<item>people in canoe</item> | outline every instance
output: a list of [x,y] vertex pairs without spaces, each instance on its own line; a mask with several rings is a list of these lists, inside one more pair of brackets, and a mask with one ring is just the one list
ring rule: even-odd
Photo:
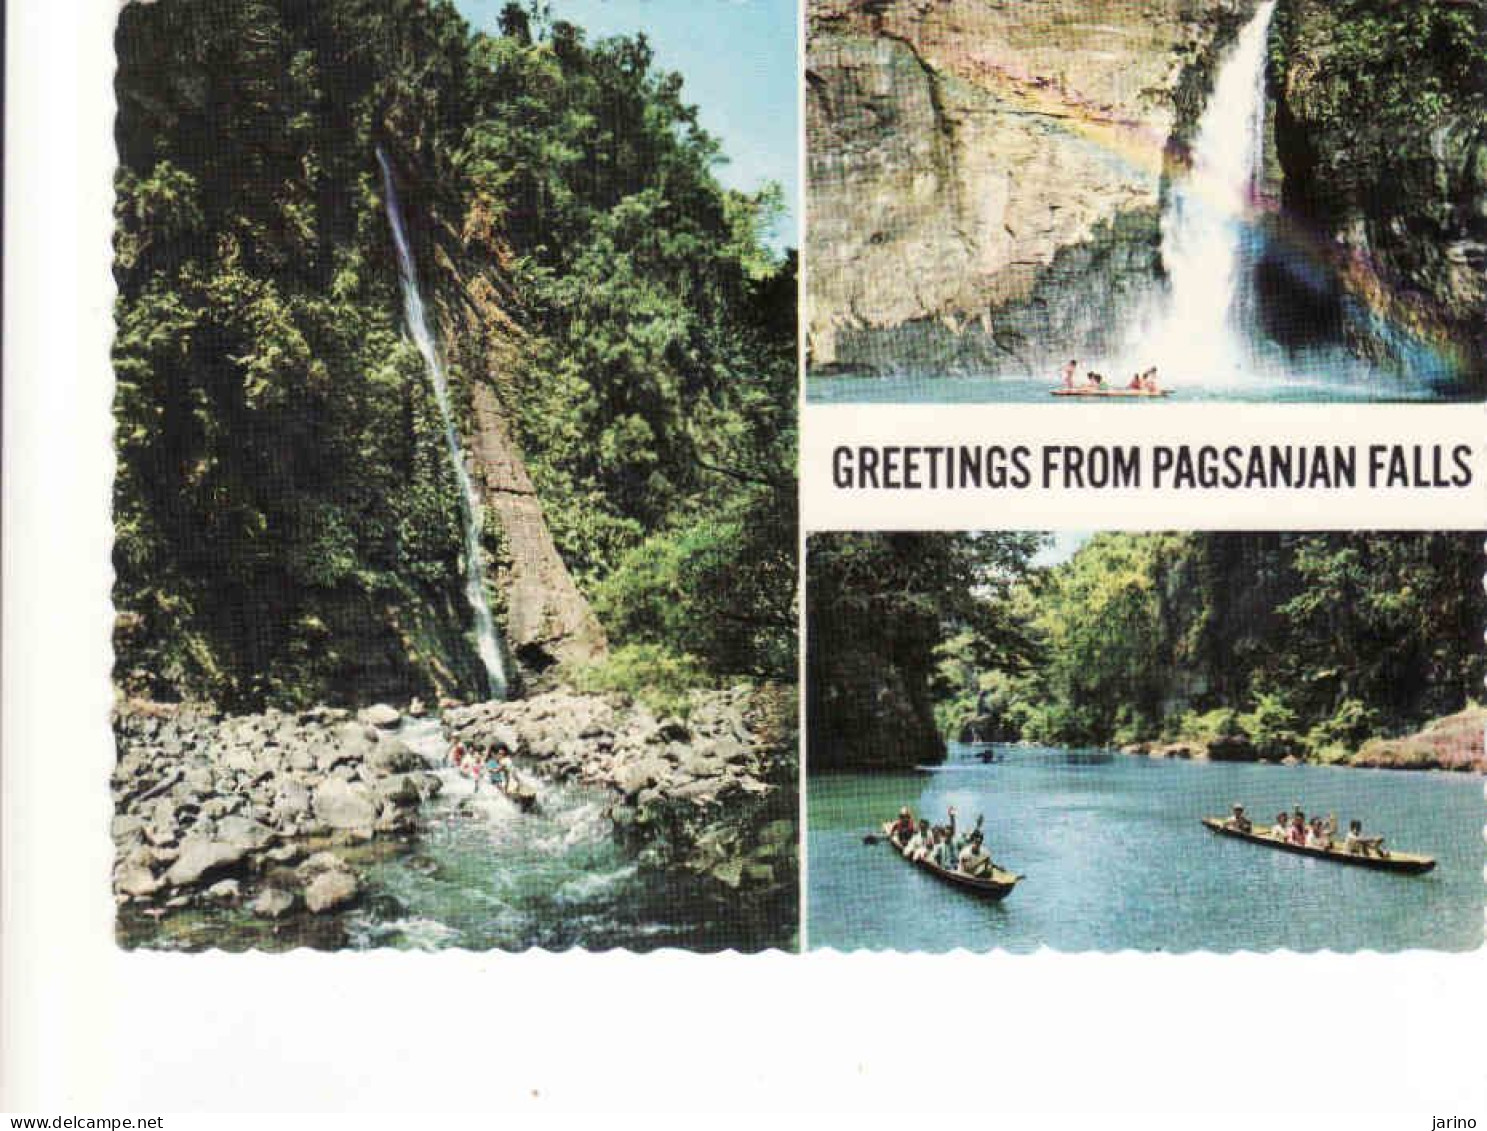
[[[1337,839],[1340,824],[1333,813],[1325,817],[1314,816],[1308,821],[1304,810],[1299,805],[1291,812],[1281,811],[1272,826],[1261,834],[1292,845],[1330,852],[1339,848],[1351,854],[1389,856],[1383,845],[1384,838],[1375,836],[1365,837],[1362,832],[1362,821],[1354,819],[1349,822],[1348,831],[1339,847]],[[1236,803],[1232,808],[1232,815],[1224,820],[1225,826],[1248,833],[1255,831],[1242,805]]]
[[915,821],[909,808],[904,807],[889,829],[889,838],[904,856],[916,862],[930,862],[946,871],[959,872],[981,878],[989,876],[994,865],[984,846],[984,815],[979,816],[971,832],[963,836],[957,834],[957,813],[954,807],[949,807],[947,824],[935,826],[927,819]]

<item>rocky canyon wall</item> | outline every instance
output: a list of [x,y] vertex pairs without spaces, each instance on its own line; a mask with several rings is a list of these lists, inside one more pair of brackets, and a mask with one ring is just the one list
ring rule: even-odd
[[1069,354],[1094,355],[1105,349],[1159,268],[1159,214],[1165,172],[1203,105],[1217,55],[1256,8],[1252,0],[814,0],[810,7],[807,61],[808,211],[808,348],[813,370],[1029,371]]
[[1292,264],[1283,306],[1316,301],[1319,287],[1304,285],[1309,277],[1328,281],[1323,300],[1336,307],[1339,329],[1356,353],[1424,375],[1481,385],[1487,381],[1487,121],[1484,10],[1478,3],[1458,2],[1405,5],[1386,0],[1281,0],[1273,40],[1276,148],[1284,174],[1285,229],[1281,243]]

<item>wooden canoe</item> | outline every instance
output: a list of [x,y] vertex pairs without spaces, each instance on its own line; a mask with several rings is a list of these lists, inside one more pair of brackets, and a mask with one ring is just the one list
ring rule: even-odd
[[983,898],[998,901],[1008,896],[1023,877],[993,866],[991,875],[987,878],[978,878],[961,873],[948,871],[929,861],[913,861],[903,856],[901,849],[889,833],[893,822],[883,824],[883,839],[897,857],[911,866],[926,872],[941,881]]
[[1058,397],[1119,398],[1164,398],[1172,395],[1171,391],[1167,390],[1150,391],[1146,390],[1138,390],[1122,387],[1101,387],[1077,386],[1072,388],[1059,387],[1051,390],[1051,395]]
[[1294,854],[1325,859],[1340,863],[1376,870],[1410,874],[1421,874],[1435,868],[1436,861],[1430,857],[1393,851],[1387,856],[1368,855],[1348,852],[1342,848],[1325,849],[1298,845],[1278,839],[1267,832],[1243,832],[1227,825],[1223,818],[1202,818],[1202,823],[1215,833],[1263,845]]

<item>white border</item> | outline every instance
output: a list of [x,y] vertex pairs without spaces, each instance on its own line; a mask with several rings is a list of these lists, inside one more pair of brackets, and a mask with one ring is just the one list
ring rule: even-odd
[[[1429,1113],[1485,1116],[1480,1024],[1487,1005],[1482,955],[1325,956],[836,956],[340,954],[178,956],[122,953],[111,944],[107,894],[109,594],[109,203],[112,3],[13,0],[10,16],[4,491],[3,871],[0,881],[4,1029],[0,1034],[1,1108],[58,1114],[186,1111],[735,1110],[973,1111],[981,1119],[996,1111],[1377,1113],[1357,1125],[1430,1128]],[[1320,1015],[1356,1040],[1316,1041],[1293,1023],[1299,1015]],[[911,1019],[944,1036],[906,1042]]]

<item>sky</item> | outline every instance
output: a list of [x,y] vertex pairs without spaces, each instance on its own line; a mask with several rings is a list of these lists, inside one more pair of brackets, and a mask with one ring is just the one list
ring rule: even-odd
[[[776,248],[798,246],[799,179],[797,157],[798,141],[797,0],[550,0],[551,19],[568,21],[584,29],[588,43],[605,36],[645,32],[653,48],[657,67],[683,75],[683,99],[698,106],[702,127],[719,140],[730,161],[716,171],[722,184],[748,192],[771,180],[783,185],[789,208],[777,226],[773,242]],[[505,0],[455,0],[456,8],[479,30],[494,32]]]
[[1052,542],[1042,548],[1034,555],[1031,563],[1035,566],[1054,566],[1066,561],[1093,536],[1092,532],[1084,531],[1050,531]]

